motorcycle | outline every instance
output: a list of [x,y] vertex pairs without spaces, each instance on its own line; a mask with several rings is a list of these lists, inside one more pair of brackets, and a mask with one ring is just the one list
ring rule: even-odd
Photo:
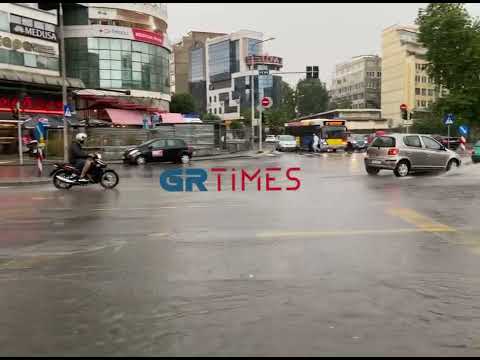
[[78,181],[78,176],[82,172],[73,166],[67,163],[55,163],[54,168],[50,174],[50,177],[53,177],[53,184],[58,189],[69,189],[75,185],[87,185],[100,183],[101,186],[107,189],[113,189],[119,183],[119,176],[113,169],[107,169],[107,165],[101,158],[101,154],[96,153],[89,156],[93,159],[93,163],[87,174],[88,182],[82,183]]

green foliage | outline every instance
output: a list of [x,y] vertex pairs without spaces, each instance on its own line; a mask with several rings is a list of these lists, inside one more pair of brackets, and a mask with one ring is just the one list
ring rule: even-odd
[[181,114],[192,113],[196,111],[196,109],[195,102],[193,96],[190,94],[185,93],[181,94],[174,94],[172,97],[170,105],[170,112],[175,113],[183,113]]
[[207,112],[201,115],[201,120],[207,122],[217,122],[221,121],[221,119],[218,115]]
[[265,110],[264,122],[265,122],[264,126],[269,128],[271,133],[275,134],[279,134],[283,133],[284,129],[284,124],[289,121],[291,121],[296,118],[295,105],[295,92],[288,83],[282,81],[281,86],[281,91],[280,102],[277,104],[273,104],[272,108]]
[[230,125],[230,129],[240,129],[244,127],[244,123],[240,120],[234,120],[236,121],[232,121]]
[[303,79],[298,82],[295,95],[296,101],[296,108],[299,116],[312,114],[326,111],[329,103],[329,98],[327,90],[324,84],[318,79]]
[[431,3],[424,9],[420,9],[416,22],[419,26],[419,41],[427,48],[426,59],[429,63],[427,71],[436,84],[448,89],[449,94],[439,99],[434,105],[433,110],[437,119],[442,119],[446,113],[454,113],[457,119],[456,123],[471,123],[475,128],[480,112],[480,79],[479,75],[480,63],[480,24],[468,14],[463,4],[457,3]]

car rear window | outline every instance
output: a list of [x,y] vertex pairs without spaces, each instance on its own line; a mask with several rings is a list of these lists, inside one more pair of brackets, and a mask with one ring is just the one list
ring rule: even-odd
[[382,136],[374,139],[373,143],[370,145],[373,147],[395,147],[396,142],[395,139],[395,138],[387,136]]

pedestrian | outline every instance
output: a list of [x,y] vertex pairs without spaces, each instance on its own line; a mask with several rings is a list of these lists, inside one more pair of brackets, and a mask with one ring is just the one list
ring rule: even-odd
[[319,138],[317,134],[315,132],[313,135],[313,143],[312,145],[314,154],[315,153],[319,151],[318,145],[319,147]]

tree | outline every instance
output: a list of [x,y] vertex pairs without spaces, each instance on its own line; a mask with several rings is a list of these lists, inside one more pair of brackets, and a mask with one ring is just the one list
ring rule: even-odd
[[297,112],[300,116],[313,114],[323,112],[327,110],[329,100],[329,96],[325,85],[318,79],[303,79],[298,82],[295,95]]
[[416,22],[419,27],[419,40],[427,50],[425,57],[428,62],[427,70],[430,76],[437,85],[445,87],[449,90],[449,94],[439,99],[435,104],[433,109],[437,119],[442,118],[447,113],[454,113],[459,122],[469,122],[477,118],[480,111],[480,80],[478,72],[480,68],[480,23],[469,15],[463,4],[455,3],[431,3],[424,9],[420,9]]
[[180,113],[184,114],[189,113],[194,113],[196,110],[195,102],[192,95],[187,93],[182,93],[178,94],[173,94],[170,105],[170,112],[175,113]]
[[217,122],[221,121],[221,118],[217,115],[212,113],[206,112],[201,115],[201,120],[207,122]]

